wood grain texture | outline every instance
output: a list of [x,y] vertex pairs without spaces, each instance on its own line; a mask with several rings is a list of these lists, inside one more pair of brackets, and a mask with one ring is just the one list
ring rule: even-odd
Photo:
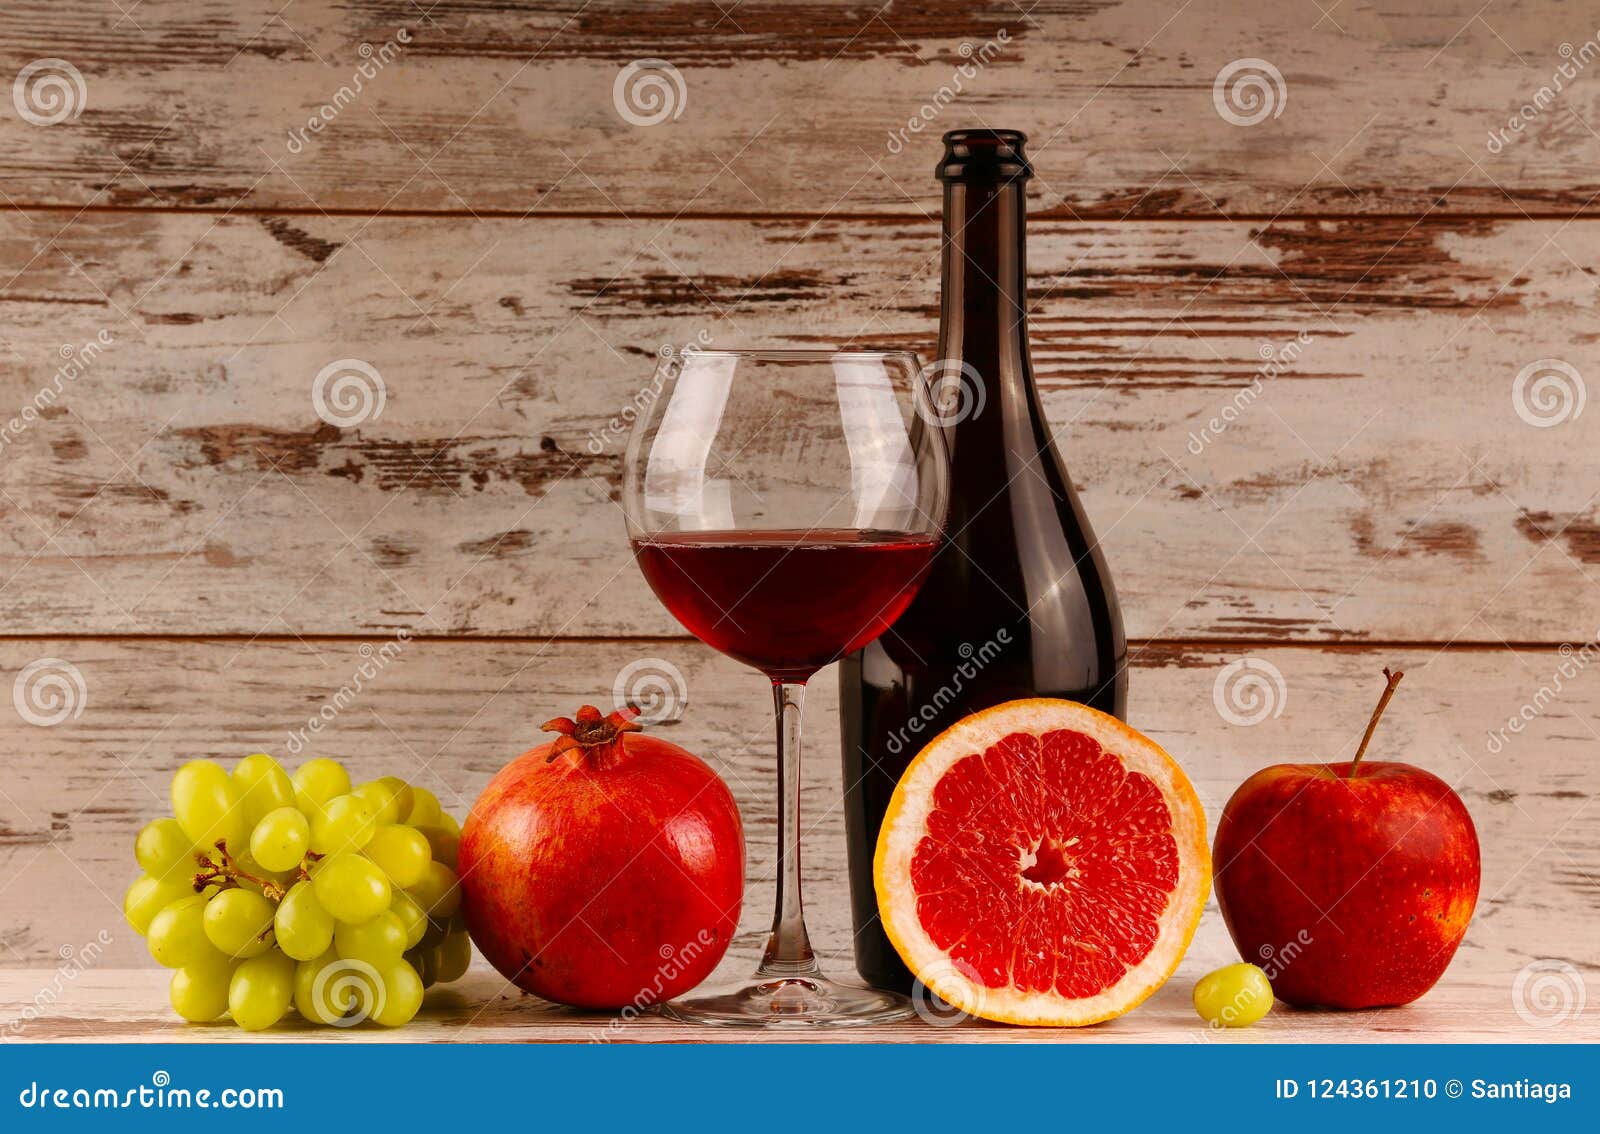
[[[629,564],[618,500],[622,444],[661,343],[868,342],[932,351],[937,295],[937,225],[902,220],[661,222],[265,217],[34,213],[0,220],[0,258],[19,270],[1,285],[0,405],[39,410],[0,435],[0,612],[9,633],[370,633],[401,626],[426,634],[629,636],[681,633]],[[1512,395],[1519,370],[1552,357],[1592,376],[1600,229],[1591,223],[1355,219],[1244,224],[1035,222],[1031,242],[1034,357],[1046,405],[1112,566],[1132,636],[1176,639],[1586,641],[1596,633],[1600,516],[1590,470],[1600,419],[1593,410],[1541,429],[1519,417]],[[354,356],[378,369],[385,393],[381,413],[338,428],[314,411],[313,378],[332,362]],[[79,350],[103,330],[113,341],[69,381],[53,379],[65,346]]]
[[[700,646],[675,643],[509,645],[491,642],[411,642],[352,696],[340,699],[366,658],[354,643],[40,641],[0,643],[0,672],[11,675],[43,655],[77,666],[86,692],[82,714],[51,728],[28,725],[11,712],[0,717],[0,742],[9,756],[0,803],[0,967],[53,967],[65,949],[81,950],[107,934],[99,954],[107,967],[146,964],[142,942],[120,920],[121,887],[135,875],[130,848],[139,825],[166,812],[166,781],[181,762],[204,755],[228,761],[258,749],[288,757],[288,736],[329,703],[343,705],[309,751],[346,759],[359,779],[398,772],[436,791],[454,813],[462,816],[495,769],[537,741],[536,723],[588,701],[607,705],[618,674],[632,662],[681,678],[680,720],[658,731],[709,759],[734,789],[747,824],[749,896],[726,972],[753,965],[770,918],[775,789],[768,700],[760,678]],[[1213,822],[1236,785],[1261,766],[1286,760],[1349,758],[1364,726],[1385,664],[1401,665],[1408,676],[1371,753],[1425,765],[1458,788],[1474,817],[1486,855],[1480,908],[1452,971],[1507,989],[1516,972],[1533,959],[1562,960],[1591,975],[1600,969],[1593,927],[1600,910],[1600,811],[1591,806],[1600,778],[1593,756],[1600,699],[1592,681],[1562,678],[1559,667],[1578,663],[1557,651],[1257,647],[1250,655],[1165,645],[1136,653],[1130,718],[1185,765]],[[812,687],[805,777],[806,871],[812,938],[829,965],[843,973],[851,967],[834,684],[828,671]],[[1239,717],[1253,709],[1242,690],[1217,687],[1223,666],[1252,655],[1282,676],[1258,725],[1231,724],[1219,714],[1217,697]],[[1213,903],[1185,963],[1195,977],[1234,955]],[[1528,724],[1490,740],[1529,705]]]
[[[43,972],[0,972],[0,1032],[28,1042],[216,1043],[223,1042],[436,1043],[474,1042],[525,1043],[796,1042],[795,1032],[730,1030],[681,1025],[653,1016],[621,1018],[564,1009],[517,993],[490,971],[475,969],[459,983],[429,991],[420,1016],[400,1030],[313,1028],[292,1020],[266,1032],[246,1034],[229,1025],[187,1025],[166,1011],[166,972],[102,968],[66,976]],[[1218,1031],[1202,1026],[1189,1001],[1189,980],[1176,978],[1132,1013],[1099,1026],[1077,1029],[1011,1027],[974,1020],[939,1027],[919,1019],[862,1029],[819,1029],[804,1035],[804,1042],[1115,1043],[1506,1043],[1594,1043],[1600,1032],[1591,1013],[1533,1027],[1518,1014],[1503,986],[1451,978],[1414,1004],[1401,1008],[1351,1013],[1298,1011],[1282,1006],[1250,1030]]]
[[[175,207],[640,212],[915,212],[937,208],[929,173],[940,130],[966,125],[1021,127],[1033,135],[1043,198],[1067,216],[1529,212],[1564,215],[1594,210],[1600,175],[1593,11],[1557,0],[1442,0],[1400,8],[1177,0],[1168,4],[1109,0],[935,0],[865,5],[846,0],[746,0],[734,11],[711,0],[414,4],[399,0],[283,6],[274,0],[149,0],[121,18],[50,0],[17,0],[0,17],[0,70],[8,79],[37,58],[64,58],[84,76],[79,116],[48,128],[0,114],[0,190],[13,202]],[[632,126],[612,102],[618,74],[633,61],[655,58],[675,65],[681,82],[658,125]],[[1223,118],[1213,95],[1218,74],[1237,59],[1264,58],[1283,78],[1260,102],[1234,104],[1246,127]],[[293,149],[290,136],[327,105],[331,121]],[[358,82],[364,43],[386,64]],[[1489,136],[1516,116],[1526,124],[1494,149]]]
[[[1476,820],[1486,856],[1479,913],[1444,984],[1408,1010],[1333,1016],[1277,1012],[1261,1029],[1220,1038],[1195,1027],[1186,997],[1193,978],[1235,956],[1213,903],[1177,979],[1132,1017],[1082,1033],[902,1025],[872,1033],[885,1040],[1596,1040],[1593,1015],[1531,1028],[1517,977],[1542,959],[1594,984],[1600,895],[1596,685],[1585,671],[1600,624],[1596,413],[1576,399],[1595,372],[1600,157],[1600,33],[1592,11],[1556,0],[1441,0],[1401,7],[1176,0],[663,1],[151,0],[117,10],[45,0],[13,0],[0,13],[0,92],[38,59],[69,62],[64,122],[35,125],[41,103],[0,102],[0,673],[15,681],[30,663],[82,677],[81,712],[49,728],[0,712],[0,1038],[212,1041],[238,1032],[176,1027],[142,944],[119,916],[135,830],[165,808],[165,781],[184,759],[284,750],[327,704],[341,706],[313,749],[432,786],[458,815],[550,714],[609,698],[632,663],[682,678],[687,704],[660,732],[707,756],[735,788],[748,823],[750,895],[725,974],[751,966],[769,917],[775,830],[770,725],[760,679],[683,638],[629,563],[617,501],[624,436],[661,343],[876,343],[932,353],[937,306],[936,134],[959,125],[1025,128],[1036,161],[1030,255],[1034,358],[1045,402],[1112,564],[1134,643],[1131,719],[1185,763],[1213,820],[1236,783],[1265,763],[1350,755],[1386,663],[1410,672],[1374,753],[1427,765],[1459,788]],[[722,1039],[648,1019],[622,1030],[515,995],[481,968],[408,1029],[340,1040]],[[833,972],[851,971],[833,683],[814,683],[805,784],[811,929]],[[383,411],[334,425],[315,412],[314,376],[352,358],[381,374]],[[1277,672],[1276,714],[1248,728],[1225,720],[1224,667],[1246,656]],[[681,82],[658,126],[626,121],[615,93],[634,63],[670,62]],[[1256,125],[1235,125],[1219,110],[1215,79],[1238,60],[1267,101]],[[1557,379],[1514,405],[1517,374]],[[399,655],[362,677],[386,642]]]

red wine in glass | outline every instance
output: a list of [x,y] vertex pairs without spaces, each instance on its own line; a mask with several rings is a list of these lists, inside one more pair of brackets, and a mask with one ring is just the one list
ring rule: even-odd
[[902,1019],[911,1014],[910,1000],[898,993],[841,984],[823,975],[806,930],[801,892],[800,744],[805,684],[820,668],[866,646],[904,613],[941,547],[949,492],[948,450],[917,359],[903,351],[841,350],[695,350],[665,355],[631,436],[624,464],[623,504],[637,564],[660,600],[697,639],[768,676],[777,734],[778,834],[775,911],[762,960],[750,980],[669,1002],[661,1011],[678,1019],[722,1026],[791,1027],[840,1026]]
[[632,541],[638,565],[663,604],[696,638],[780,681],[803,681],[828,664],[872,641],[905,610],[939,541],[924,534],[849,530],[777,530],[663,533]]

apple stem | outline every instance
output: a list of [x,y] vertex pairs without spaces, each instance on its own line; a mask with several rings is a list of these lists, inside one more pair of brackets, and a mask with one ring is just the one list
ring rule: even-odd
[[1395,692],[1396,688],[1403,676],[1403,672],[1385,667],[1383,671],[1387,684],[1373,712],[1351,765],[1348,778],[1354,778],[1358,766],[1365,753],[1381,717]]

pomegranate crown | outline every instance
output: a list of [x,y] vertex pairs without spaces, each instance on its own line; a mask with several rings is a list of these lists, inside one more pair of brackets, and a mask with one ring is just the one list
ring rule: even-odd
[[559,737],[552,745],[545,762],[552,762],[562,753],[576,749],[585,750],[608,747],[614,744],[622,733],[642,731],[642,726],[634,721],[640,711],[631,704],[604,716],[593,705],[583,705],[574,717],[557,717],[541,725],[541,731],[560,733]]

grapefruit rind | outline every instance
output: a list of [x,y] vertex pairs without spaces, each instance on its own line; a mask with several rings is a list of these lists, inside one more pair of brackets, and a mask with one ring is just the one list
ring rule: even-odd
[[[1192,939],[1210,889],[1212,871],[1203,810],[1192,785],[1178,764],[1158,745],[1114,717],[1075,702],[1040,698],[1008,702],[970,716],[934,738],[914,759],[893,794],[881,828],[874,861],[874,881],[883,929],[910,971],[945,1002],[972,1015],[997,1022],[1043,1026],[1081,1026],[1109,1020],[1132,1009],[1161,987],[1176,969]],[[1159,920],[1158,944],[1114,984],[1091,997],[1069,999],[1052,991],[1030,992],[978,984],[931,939],[918,919],[916,897],[910,883],[912,858],[926,832],[936,785],[958,760],[984,752],[1018,731],[1038,735],[1063,729],[1084,734],[1121,760],[1126,769],[1148,776],[1160,790],[1172,814],[1172,833],[1180,854],[1179,879]]]

